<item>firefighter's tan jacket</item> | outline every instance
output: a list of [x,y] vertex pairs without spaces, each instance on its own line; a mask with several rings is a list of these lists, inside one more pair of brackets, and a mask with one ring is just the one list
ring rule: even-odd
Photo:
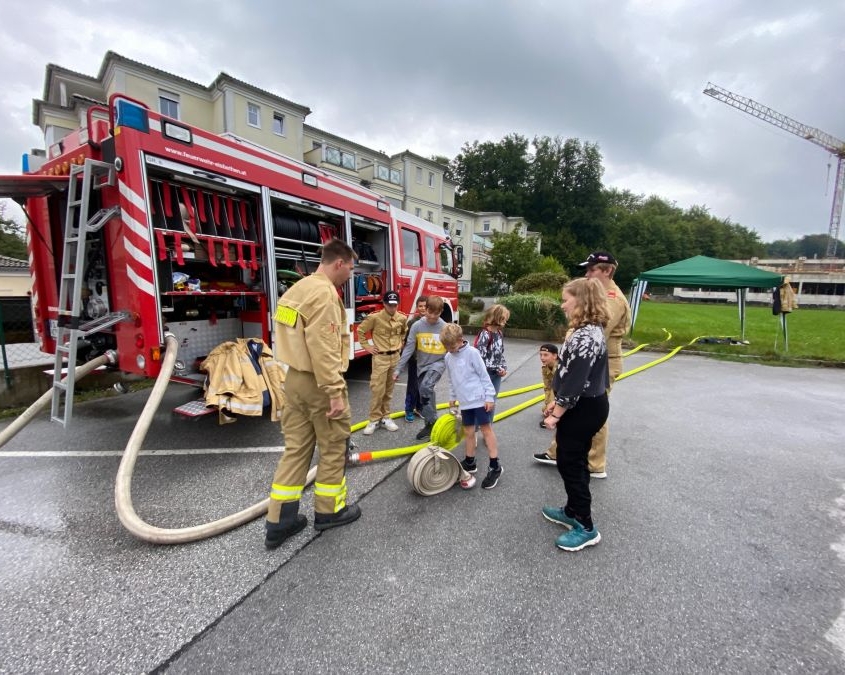
[[610,318],[605,330],[608,354],[608,359],[622,359],[622,339],[630,329],[631,317],[631,310],[627,299],[624,294],[612,280],[610,286],[606,290]]
[[341,396],[347,387],[343,375],[348,368],[350,339],[345,310],[335,287],[326,275],[319,273],[314,273],[298,281],[280,298],[275,317],[276,325],[276,347],[279,360],[298,371],[313,373],[319,388],[331,398]]
[[[284,406],[284,371],[281,363],[274,358],[270,349],[262,340],[254,338],[225,342],[213,348],[200,367],[208,373],[205,396],[206,405],[248,416],[261,416],[263,411],[264,392],[269,391],[271,405],[271,421],[281,421],[281,411]],[[259,344],[261,349],[256,360],[261,373],[255,370],[248,346],[250,342]]]
[[780,302],[781,305],[780,310],[781,313],[789,313],[798,308],[797,298],[793,288],[790,282],[790,279],[787,275],[779,288]]
[[544,394],[544,409],[550,407],[554,402],[554,392],[552,386],[554,375],[557,369],[557,361],[549,365],[545,365],[541,366],[541,373],[543,382]]
[[[369,314],[360,324],[358,328],[358,338],[362,347],[367,347],[372,342],[380,353],[400,353],[403,347],[407,330],[407,316],[397,310],[392,316],[387,311],[383,309],[379,311]],[[371,338],[366,337],[371,332]]]

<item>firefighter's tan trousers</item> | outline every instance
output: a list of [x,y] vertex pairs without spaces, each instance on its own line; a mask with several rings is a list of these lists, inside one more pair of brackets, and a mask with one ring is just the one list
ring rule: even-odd
[[[283,504],[299,503],[316,444],[319,449],[318,471],[316,476],[314,506],[315,513],[332,514],[341,510],[346,504],[347,493],[345,471],[347,439],[350,435],[351,410],[348,401],[348,392],[344,390],[345,412],[339,419],[329,419],[326,415],[329,408],[329,398],[318,387],[313,373],[298,371],[290,368],[287,373],[285,386],[286,402],[282,415],[285,449],[274,474],[267,519],[271,523],[278,523]],[[286,517],[295,518],[296,512],[292,509],[285,509]]]
[[390,414],[390,407],[395,383],[393,377],[394,370],[400,358],[400,352],[395,354],[376,354],[372,356],[370,385],[371,393],[371,402],[369,414],[369,421],[378,421]]
[[[592,444],[588,457],[588,465],[590,473],[606,472],[606,453],[609,429],[608,428],[609,418],[593,438]],[[607,393],[610,394],[615,380],[622,371],[623,365],[621,357],[611,357],[609,360],[609,375],[610,383],[607,389]],[[552,459],[556,459],[556,442],[553,440],[546,452]]]

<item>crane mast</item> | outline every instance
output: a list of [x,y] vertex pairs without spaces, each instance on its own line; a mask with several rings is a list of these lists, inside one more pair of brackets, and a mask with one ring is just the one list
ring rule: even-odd
[[838,159],[833,202],[830,217],[826,257],[835,257],[837,248],[842,208],[845,195],[845,142],[814,127],[808,126],[751,99],[736,94],[709,82],[702,93],[809,141],[835,155]]

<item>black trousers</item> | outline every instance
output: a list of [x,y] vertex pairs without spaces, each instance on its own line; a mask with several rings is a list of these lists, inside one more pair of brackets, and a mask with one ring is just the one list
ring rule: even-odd
[[608,417],[609,407],[607,393],[594,397],[580,397],[576,406],[566,411],[556,426],[557,458],[557,468],[563,480],[567,496],[567,506],[579,521],[588,521],[591,517],[591,497],[589,486],[588,456],[593,436],[601,429]]

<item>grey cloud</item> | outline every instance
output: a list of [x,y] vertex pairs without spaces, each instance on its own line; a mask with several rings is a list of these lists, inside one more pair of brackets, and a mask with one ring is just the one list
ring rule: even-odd
[[[206,85],[221,70],[312,108],[308,123],[390,153],[404,150],[453,156],[465,141],[500,138],[506,133],[572,136],[599,143],[608,164],[620,173],[607,178],[615,183],[630,171],[655,177],[640,189],[683,205],[706,204],[713,214],[758,230],[765,239],[826,231],[831,195],[823,195],[827,158],[823,150],[701,94],[708,79],[842,138],[841,112],[845,106],[845,6],[832,0],[801,5],[785,0],[716,3],[699,1],[562,3],[543,1],[463,0],[401,3],[376,0],[281,3],[259,0],[246,3],[151,1],[134,5],[100,5],[87,41],[77,35],[78,50],[58,49],[67,38],[48,18],[58,3],[44,2],[5,11],[0,33],[0,78],[5,104],[0,112],[0,169],[17,170],[17,158],[33,137],[9,111],[8,91],[14,90],[19,111],[23,90],[40,97],[47,61],[94,75],[107,48]],[[24,55],[14,59],[15,45],[27,45]]]

